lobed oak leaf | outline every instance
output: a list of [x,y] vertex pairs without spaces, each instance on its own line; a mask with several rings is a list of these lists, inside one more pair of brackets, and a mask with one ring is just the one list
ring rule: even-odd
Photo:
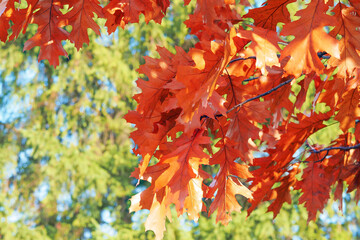
[[144,118],[137,112],[131,111],[123,118],[129,122],[136,124],[138,129],[132,132],[130,136],[137,145],[134,149],[134,153],[142,156],[140,163],[140,167],[139,178],[142,179],[144,173],[155,151],[160,144],[164,141],[166,141],[166,137],[171,129],[175,128],[175,120],[167,119],[169,115],[174,114],[174,116],[178,116],[181,111],[176,111],[171,112],[171,111],[167,114],[163,114],[163,117],[150,126],[148,121],[144,121]]
[[317,211],[321,211],[324,207],[330,196],[331,184],[330,185],[331,179],[327,175],[321,163],[315,162],[317,159],[313,153],[307,160],[309,162],[307,166],[303,171],[302,180],[295,185],[295,189],[300,189],[303,193],[299,199],[299,204],[304,203],[309,215],[308,216],[308,221],[315,220]]
[[360,50],[360,44],[359,40],[360,36],[359,28],[360,24],[360,18],[359,16],[360,10],[352,7],[347,7],[340,3],[336,5],[333,11],[335,12],[335,17],[340,20],[333,30],[333,35],[340,34],[342,37],[339,44],[339,48],[340,54],[339,58],[330,58],[329,62],[328,62],[330,66],[339,67],[338,74],[344,77],[355,75],[357,75],[356,68],[360,68],[360,58],[359,54]]
[[290,60],[287,63],[284,68],[286,73],[299,77],[303,73],[310,73],[314,70],[317,74],[321,74],[324,68],[324,66],[317,54],[319,52],[324,51],[337,58],[340,58],[340,54],[338,48],[338,43],[335,39],[330,37],[327,33],[325,33],[322,27],[318,27],[307,34],[305,34],[301,37],[296,38],[287,46],[283,49],[281,56],[280,61],[287,56],[291,56]]
[[[323,121],[327,120],[330,116],[327,114],[322,113],[318,114],[313,113],[310,117],[303,114],[298,114],[297,117],[298,123],[293,122],[285,126],[281,126],[280,132],[284,132],[276,144],[274,148],[267,151],[270,156],[254,159],[253,165],[259,167],[259,168],[251,172],[255,177],[248,179],[252,182],[250,190],[253,190],[253,200],[250,200],[251,206],[248,210],[248,215],[263,201],[273,200],[279,193],[286,196],[285,192],[286,186],[294,185],[294,182],[287,178],[286,178],[284,174],[289,174],[289,170],[288,167],[292,160],[295,152],[302,146],[304,142],[311,134],[324,127]],[[281,206],[284,202],[290,200],[285,198],[286,199],[278,199],[270,209],[276,215]],[[284,181],[281,188],[274,190],[272,188],[275,183]],[[292,174],[296,174],[294,171]]]
[[147,75],[148,80],[138,79],[137,86],[143,91],[133,97],[138,103],[136,111],[129,112],[125,117],[127,121],[135,124],[138,129],[130,134],[137,147],[134,150],[135,153],[141,155],[139,179],[143,175],[157,147],[164,141],[166,141],[166,137],[174,135],[178,131],[183,131],[182,126],[178,124],[175,128],[177,118],[182,110],[177,105],[176,98],[167,96],[174,96],[178,83],[174,81],[174,77],[177,71],[177,65],[189,65],[193,64],[191,58],[186,54],[184,50],[177,48],[177,54],[175,55],[169,52],[167,49],[158,47],[159,59],[153,59],[149,57],[145,57],[146,63],[139,68],[138,72]]
[[14,1],[16,0],[5,0],[0,2],[0,41],[6,42],[6,41],[8,37],[8,29],[10,28],[10,24],[9,21],[11,18],[15,10],[14,7]]
[[188,138],[185,134],[168,145],[168,153],[162,156],[160,160],[159,164],[169,164],[169,168],[160,175],[155,183],[154,188],[155,192],[156,191],[166,186],[171,186],[172,191],[180,192],[183,197],[182,199],[178,199],[181,205],[185,199],[187,195],[186,190],[185,192],[181,192],[192,178],[199,176],[199,165],[208,163],[208,155],[204,153],[200,144],[210,144],[210,138],[202,135],[203,129],[201,131],[195,134],[192,138]]
[[68,20],[68,25],[72,25],[72,30],[69,36],[70,40],[75,44],[75,46],[78,50],[82,47],[84,43],[89,44],[88,28],[91,28],[96,34],[100,35],[100,28],[97,23],[93,19],[95,13],[97,17],[102,18],[103,16],[102,8],[99,4],[98,0],[81,0],[77,1],[67,0],[63,2],[69,4],[69,8],[73,8],[63,17]]
[[280,61],[289,56],[291,56],[284,69],[287,73],[298,77],[303,73],[309,73],[313,71],[320,74],[324,68],[324,66],[317,54],[319,51],[324,51],[334,57],[338,58],[340,57],[340,53],[338,49],[338,41],[325,32],[323,28],[325,26],[332,26],[336,21],[335,17],[327,14],[326,13],[329,7],[325,4],[323,0],[315,0],[310,2],[306,8],[297,12],[297,14],[300,18],[299,20],[285,24],[281,34],[284,35],[292,35],[296,38],[288,44],[283,50],[281,54]]
[[283,204],[286,202],[291,205],[291,196],[290,191],[297,181],[296,177],[294,176],[300,172],[299,168],[299,164],[294,164],[289,171],[286,172],[280,179],[280,186],[276,188],[273,189],[274,198],[273,202],[269,205],[268,210],[269,211],[273,212],[273,218],[276,218]]
[[210,165],[219,164],[220,168],[217,174],[210,185],[209,190],[206,195],[207,198],[214,198],[214,199],[210,206],[209,215],[218,210],[216,221],[220,221],[224,224],[227,224],[231,219],[231,214],[234,210],[240,212],[241,208],[236,198],[237,193],[247,198],[252,198],[251,191],[240,182],[239,178],[247,180],[251,175],[248,170],[248,166],[242,165],[236,162],[240,152],[233,147],[237,145],[229,139],[225,137],[215,145],[221,149],[210,159]]
[[135,195],[130,199],[131,203],[129,210],[130,212],[137,211],[144,209],[149,209],[150,211],[148,216],[145,222],[145,231],[152,230],[155,234],[155,240],[159,240],[163,238],[164,232],[166,230],[165,225],[166,216],[171,216],[170,207],[165,205],[165,201],[167,194],[167,189],[163,189],[163,190],[155,193],[151,191],[151,187],[142,192]]
[[28,50],[36,46],[40,46],[40,50],[38,60],[48,59],[50,64],[56,67],[59,63],[59,56],[68,56],[62,45],[62,40],[66,40],[69,36],[68,32],[63,29],[64,22],[62,20],[63,15],[60,10],[63,6],[61,1],[55,0],[47,1],[49,0],[38,0],[36,7],[40,9],[34,13],[34,18],[33,22],[38,24],[38,29],[35,35],[26,42],[24,46],[24,50]]
[[[221,75],[231,59],[236,53],[237,49],[232,38],[237,34],[233,28],[223,44],[215,42],[211,42],[210,49],[204,50],[196,49],[192,49],[189,53],[195,64],[194,66],[179,66],[177,75],[176,76],[176,80],[184,84],[185,88],[177,92],[176,99],[177,97],[179,105],[183,110],[181,117],[183,122],[186,123],[191,121],[201,105],[205,110],[208,106],[208,101],[212,96],[217,85],[217,81],[220,75]],[[223,104],[211,104],[215,107],[217,105],[221,106]],[[223,102],[222,98],[217,97],[219,101]]]
[[[230,120],[229,124],[227,128],[226,135],[230,140],[237,143],[235,148],[240,151],[238,156],[243,162],[248,163],[252,163],[253,159],[253,152],[259,150],[253,140],[258,138],[260,129],[254,125],[254,123],[248,118],[248,114],[245,108],[241,108],[239,112],[235,113],[229,113]],[[264,112],[267,112],[266,108]]]
[[[198,167],[202,164],[208,164],[208,156],[203,150],[202,145],[210,144],[210,138],[203,135],[204,130],[198,129],[191,138],[184,134],[170,142],[164,145],[160,148],[159,161],[156,165],[151,166],[146,169],[143,177],[151,182],[151,186],[142,192],[132,197],[130,211],[137,211],[141,209],[150,209],[150,214],[146,222],[146,228],[155,232],[157,239],[162,239],[164,228],[165,217],[169,212],[169,208],[171,204],[175,203],[176,209],[179,215],[187,211],[189,214],[190,219],[197,220],[202,209],[203,188],[202,183],[203,179],[208,176]],[[140,170],[138,168],[132,176],[136,176]]]
[[246,56],[256,56],[256,67],[260,69],[263,75],[267,75],[266,66],[274,66],[272,65],[280,66],[279,60],[277,54],[281,50],[278,45],[281,40],[275,31],[268,30],[256,27],[254,26],[252,31],[239,31],[238,35],[244,38],[251,40],[251,42],[244,52]]
[[339,121],[340,125],[340,129],[345,133],[350,128],[356,127],[355,126],[355,119],[358,119],[360,116],[360,108],[359,104],[360,98],[359,91],[358,87],[344,93],[342,97],[342,101],[339,103],[338,107],[339,111],[335,117],[335,120]]
[[229,5],[235,2],[225,2],[222,0],[200,0],[196,2],[196,7],[194,11],[194,14],[190,15],[189,19],[184,22],[191,30],[191,34],[197,35],[200,40],[218,39],[222,40],[222,39],[226,38],[226,31],[232,28],[233,24],[238,23],[241,19],[240,15],[233,9]]
[[139,22],[139,15],[144,13],[145,17],[145,21],[148,22],[153,19],[155,22],[160,23],[165,14],[167,8],[168,8],[170,3],[169,0],[111,0],[103,9],[105,17],[107,20],[105,25],[108,29],[108,33],[114,32],[118,26],[124,28],[126,24]]
[[278,143],[282,146],[283,149],[291,149],[290,145],[297,142],[301,144],[313,133],[322,128],[326,126],[323,122],[329,119],[330,115],[327,113],[313,113],[309,116],[299,113],[296,118],[299,123],[292,122],[286,126],[286,137],[281,137]]
[[278,23],[287,23],[291,21],[289,12],[286,6],[296,0],[268,0],[262,4],[262,7],[258,8],[250,9],[248,13],[243,18],[254,18],[254,25],[256,26],[275,31]]
[[[24,9],[18,9],[12,8],[12,10],[10,14],[9,19],[15,24],[10,28],[12,29],[12,33],[9,38],[9,40],[13,40],[17,38],[18,37],[20,33],[25,33],[28,26],[28,24],[32,23],[33,19],[33,11],[37,9],[39,2],[38,0],[29,0],[28,2],[27,0],[28,7]],[[15,1],[11,1],[11,7],[13,7],[13,5]]]

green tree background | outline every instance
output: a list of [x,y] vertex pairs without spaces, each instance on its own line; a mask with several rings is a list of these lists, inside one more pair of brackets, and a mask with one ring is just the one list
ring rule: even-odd
[[[121,118],[130,109],[136,108],[131,96],[137,91],[134,82],[138,77],[136,70],[145,61],[142,57],[146,55],[156,57],[156,45],[163,46],[175,53],[175,45],[188,49],[197,42],[183,23],[194,8],[194,3],[184,8],[182,0],[175,0],[161,26],[152,22],[147,25],[142,19],[139,24],[131,25],[108,36],[104,27],[100,37],[91,32],[90,45],[77,52],[70,42],[66,44],[69,58],[63,58],[60,65],[56,70],[45,62],[37,62],[38,48],[22,53],[23,44],[37,29],[33,25],[26,35],[13,42],[1,44],[0,87],[0,176],[0,239],[153,239],[153,232],[145,232],[143,225],[147,212],[130,214],[128,210],[130,196],[148,186],[141,182],[138,186],[129,176],[139,159],[131,153],[132,144],[129,138],[131,127]],[[306,223],[307,215],[305,209],[297,204],[295,195],[293,204],[285,207],[274,221],[271,213],[267,213],[265,204],[246,220],[246,211],[234,215],[233,220],[227,227],[215,223],[215,217],[201,216],[199,223],[190,222],[185,216],[177,217],[174,211],[173,222],[168,222],[165,239],[340,239],[360,238],[359,223],[360,211],[348,195],[344,195],[344,216],[337,209],[338,203],[329,203],[325,211],[316,222]],[[331,138],[331,129],[316,138],[320,139]],[[105,25],[102,19],[98,19],[99,24]]]

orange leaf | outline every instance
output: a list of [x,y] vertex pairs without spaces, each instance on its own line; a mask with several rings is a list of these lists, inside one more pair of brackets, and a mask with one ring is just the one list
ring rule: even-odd
[[340,59],[332,58],[329,61],[329,65],[336,67],[340,67],[338,72],[342,77],[346,77],[347,75],[352,76],[353,74],[357,75],[354,69],[360,67],[360,58],[359,54],[360,48],[360,41],[359,43],[360,35],[359,29],[360,23],[359,10],[352,7],[347,7],[339,3],[333,11],[336,13],[335,18],[341,19],[332,32],[342,35],[339,46],[340,54]]
[[271,66],[275,65],[279,66],[279,60],[277,54],[280,50],[278,44],[281,40],[274,31],[266,30],[257,27],[253,27],[253,31],[241,31],[237,34],[252,41],[251,44],[246,48],[245,53],[246,56],[256,56],[256,67],[260,69],[265,76],[267,74],[266,70],[266,66]]
[[324,207],[330,196],[329,192],[330,192],[331,180],[330,176],[327,176],[321,164],[322,163],[314,163],[318,159],[313,157],[315,156],[314,154],[306,160],[309,161],[308,167],[304,169],[301,181],[296,184],[295,189],[300,189],[303,193],[299,199],[299,203],[305,203],[305,206],[309,214],[308,217],[308,222],[316,219],[316,215],[317,211],[321,211]]
[[340,55],[338,48],[338,41],[330,36],[323,30],[323,26],[332,26],[336,21],[334,17],[326,14],[328,7],[323,0],[314,0],[309,3],[306,9],[298,11],[297,16],[301,17],[299,20],[285,24],[281,35],[294,35],[295,39],[286,46],[281,54],[280,61],[289,56],[291,57],[284,68],[287,73],[298,77],[303,73],[309,73],[313,71],[320,74],[324,68],[324,66],[317,55],[317,52],[324,51],[339,59]]
[[[191,219],[197,221],[199,214],[202,210],[203,189],[202,184],[203,179],[208,176],[199,168],[201,164],[208,164],[209,156],[203,152],[201,145],[210,144],[210,138],[203,136],[203,130],[197,129],[191,138],[184,134],[172,142],[163,145],[158,155],[160,160],[156,165],[148,167],[144,174],[144,179],[151,181],[151,186],[144,191],[132,197],[130,211],[136,211],[142,209],[149,209],[150,213],[146,223],[146,228],[154,231],[157,239],[161,239],[163,235],[165,216],[169,210],[170,205],[174,203],[178,214],[182,214],[186,211]],[[131,175],[136,177],[139,173],[138,169]]]
[[70,39],[75,45],[78,50],[83,46],[83,43],[89,44],[89,39],[87,30],[90,28],[97,34],[100,35],[100,28],[97,24],[93,19],[95,13],[99,18],[103,17],[102,7],[99,4],[98,0],[79,0],[75,1],[71,0],[67,0],[63,2],[69,4],[69,8],[74,8],[63,17],[68,20],[68,24],[72,26],[72,30],[70,34]]
[[350,128],[356,127],[355,126],[355,120],[359,118],[360,116],[360,108],[359,104],[360,98],[359,91],[358,87],[344,93],[342,97],[343,100],[342,100],[338,106],[339,111],[335,117],[335,121],[336,120],[340,122],[340,129],[345,133]]
[[261,8],[250,9],[248,14],[243,17],[248,18],[253,18],[255,22],[255,26],[256,26],[275,31],[278,23],[286,23],[290,22],[290,15],[287,9],[287,5],[290,3],[295,2],[295,0],[269,0],[263,3]]
[[220,221],[224,224],[227,224],[231,219],[231,212],[235,211],[240,212],[241,208],[235,196],[235,195],[239,194],[247,198],[252,198],[250,190],[242,184],[238,178],[247,179],[252,176],[251,175],[248,170],[248,166],[242,165],[234,161],[239,157],[239,151],[234,148],[234,144],[227,138],[226,138],[219,141],[215,146],[221,148],[210,160],[210,165],[219,164],[220,168],[212,183],[210,185],[209,190],[206,196],[208,198],[213,198],[216,191],[216,194],[214,200],[211,204],[209,211],[209,215],[213,213],[217,209],[218,211],[216,221]]
[[[204,50],[196,49],[192,49],[189,53],[195,63],[195,66],[179,66],[176,80],[184,84],[185,88],[179,91],[176,96],[178,100],[179,106],[183,109],[182,120],[186,123],[190,122],[197,111],[202,105],[205,109],[208,105],[208,101],[212,96],[217,84],[218,79],[231,59],[236,53],[237,48],[234,44],[233,37],[234,39],[236,33],[233,28],[225,41],[221,44],[215,42],[211,42],[210,49]],[[218,98],[219,101],[224,101],[219,98]]]
[[61,20],[63,16],[60,10],[63,6],[61,1],[57,0],[40,0],[36,6],[39,10],[34,13],[34,23],[38,24],[38,29],[36,34],[26,42],[24,46],[24,50],[28,50],[36,46],[40,46],[40,51],[39,55],[38,60],[48,59],[50,64],[56,67],[59,63],[59,56],[68,56],[62,45],[62,40],[68,39],[69,35],[66,31],[62,28],[64,24],[62,20]]

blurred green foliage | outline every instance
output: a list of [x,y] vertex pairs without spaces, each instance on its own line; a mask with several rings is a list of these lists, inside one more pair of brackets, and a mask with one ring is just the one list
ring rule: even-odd
[[[144,231],[145,212],[130,214],[128,210],[131,195],[145,187],[141,182],[138,188],[129,176],[139,160],[131,152],[132,143],[129,138],[131,128],[121,117],[136,106],[131,96],[136,92],[134,81],[137,77],[136,69],[144,62],[143,55],[157,57],[156,45],[164,46],[174,53],[176,44],[188,50],[197,41],[189,33],[183,22],[194,7],[194,3],[184,8],[182,0],[175,0],[161,26],[152,22],[147,25],[142,21],[108,36],[104,27],[100,37],[91,32],[90,45],[77,52],[70,42],[65,44],[69,55],[56,70],[50,67],[47,62],[37,62],[38,48],[23,53],[24,42],[37,30],[32,25],[27,33],[14,42],[1,44],[0,61],[0,166],[0,239],[153,239],[153,233]],[[266,213],[266,205],[262,206],[246,220],[246,212],[234,214],[233,220],[227,227],[215,223],[216,216],[201,216],[199,223],[190,222],[185,216],[178,217],[173,212],[173,221],[167,223],[166,239],[343,239],[356,238],[358,221],[360,214],[354,203],[348,199],[345,205],[350,217],[341,217],[330,203],[318,221],[307,224],[307,216],[304,208],[296,203],[297,195],[292,205],[286,205],[275,221],[271,213]],[[333,127],[322,136],[332,136]],[[105,24],[100,18],[99,23]]]

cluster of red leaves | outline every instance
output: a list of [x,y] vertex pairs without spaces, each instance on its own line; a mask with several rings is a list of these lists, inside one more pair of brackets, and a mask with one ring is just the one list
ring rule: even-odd
[[[203,210],[209,214],[217,211],[217,220],[225,224],[231,220],[231,212],[241,210],[236,194],[247,198],[251,204],[249,215],[261,202],[271,201],[269,209],[276,217],[284,202],[291,203],[290,190],[295,189],[301,191],[300,203],[304,203],[309,213],[309,220],[315,219],[317,211],[321,211],[329,198],[332,186],[336,186],[335,198],[341,200],[344,184],[348,185],[348,193],[357,189],[356,198],[360,199],[360,168],[358,160],[360,155],[360,126],[355,124],[360,118],[359,98],[360,46],[360,1],[354,0],[346,3],[320,0],[312,0],[291,19],[288,6],[296,0],[269,0],[260,7],[250,10],[247,14],[241,13],[234,0],[198,0],[194,12],[185,23],[200,40],[188,53],[178,47],[175,55],[164,48],[158,47],[159,59],[145,57],[146,63],[137,70],[147,78],[136,81],[141,92],[134,97],[138,104],[137,109],[128,113],[124,118],[138,128],[130,135],[136,145],[134,152],[141,156],[140,165],[130,176],[151,182],[151,186],[131,199],[131,212],[149,208],[150,213],[146,223],[146,230],[153,230],[159,239],[164,235],[166,217],[171,218],[170,207],[173,203],[179,215],[187,212],[191,219],[197,220]],[[2,0],[0,6],[1,40],[5,41],[12,21],[10,40],[16,38],[31,22],[39,25],[38,31],[25,45],[25,50],[40,45],[39,59],[49,59],[53,65],[58,65],[58,55],[66,55],[61,40],[69,39],[78,48],[89,42],[86,29],[90,28],[99,34],[99,28],[93,20],[94,14],[107,19],[106,25],[110,33],[130,22],[137,22],[140,14],[144,14],[146,21],[154,20],[159,23],[169,5],[169,0],[111,0],[103,9],[96,0],[71,1],[67,0],[29,0],[26,9],[15,9],[14,0]],[[343,133],[328,147],[310,146],[309,137],[327,126],[328,120],[337,121]],[[311,109],[301,112],[306,101],[309,87],[313,83],[315,93]],[[267,156],[254,159],[253,154],[261,146],[266,146]],[[321,104],[329,107],[328,112],[317,112],[314,107]],[[203,167],[217,169],[217,174],[210,175]],[[292,87],[296,83],[301,89],[296,93]],[[68,25],[72,25],[72,31],[68,32],[63,28]],[[204,204],[204,199],[210,200],[210,205]]]
[[[29,24],[34,24],[38,25],[38,29],[35,35],[25,43],[24,50],[28,50],[36,46],[40,46],[39,61],[43,59],[49,60],[50,64],[56,67],[59,63],[59,56],[68,56],[61,41],[68,40],[74,43],[76,48],[80,49],[84,43],[89,44],[88,29],[92,29],[95,33],[100,34],[100,28],[93,18],[96,16],[99,18],[106,18],[106,25],[109,33],[114,32],[118,26],[124,28],[127,23],[135,23],[139,21],[139,15],[144,14],[146,22],[153,20],[160,23],[165,14],[170,3],[169,0],[118,0],[102,1],[102,5],[98,0],[26,0],[26,6],[22,8],[21,0],[1,0],[0,7],[0,40],[4,42],[8,40],[12,40],[18,37],[20,33],[25,33]],[[68,33],[66,26],[71,26],[71,31]],[[101,6],[105,4],[105,8]],[[12,21],[12,26],[9,25]]]
[[[202,210],[210,214],[217,211],[217,220],[225,224],[231,220],[231,212],[241,210],[236,194],[247,198],[251,204],[249,215],[261,202],[272,201],[268,209],[273,212],[275,217],[279,212],[284,202],[291,203],[291,189],[299,190],[303,193],[299,200],[309,211],[309,220],[315,219],[317,211],[321,211],[330,197],[331,186],[336,186],[335,198],[340,200],[344,181],[349,185],[348,192],[360,188],[360,169],[358,165],[360,133],[360,126],[353,134],[356,120],[360,118],[358,75],[359,71],[360,9],[356,0],[347,5],[330,1],[313,0],[302,9],[296,12],[297,20],[292,20],[286,6],[295,0],[269,0],[262,7],[250,10],[245,16],[235,11],[234,1],[214,1],[198,0],[194,14],[185,22],[200,41],[187,53],[178,47],[175,55],[163,48],[158,48],[160,59],[146,58],[146,63],[139,68],[139,73],[146,75],[146,79],[139,79],[136,84],[142,91],[134,97],[138,104],[136,111],[129,112],[125,118],[138,128],[131,135],[136,145],[134,152],[142,157],[139,167],[132,173],[133,177],[151,182],[151,186],[131,199],[131,212],[149,208],[150,214],[146,222],[146,230],[153,230],[159,239],[163,236],[166,216],[170,218],[170,205],[174,203],[179,216],[186,211],[191,219],[197,220]],[[309,145],[309,136],[326,127],[328,120],[338,121],[343,134],[325,151]],[[301,109],[307,98],[307,91],[313,81],[315,88],[315,97],[312,103],[313,109],[302,113]],[[266,145],[267,156],[253,159],[253,152]],[[217,174],[210,175],[203,171],[205,165],[217,165]],[[325,113],[315,112],[315,105],[325,103],[331,110]],[[254,24],[236,28],[234,24],[245,25],[247,18],[253,18]],[[296,94],[292,86],[296,82],[302,89]],[[293,36],[293,41],[286,41],[286,36]],[[211,203],[207,206],[203,199],[209,199]],[[296,97],[294,101],[290,101],[290,96]]]

